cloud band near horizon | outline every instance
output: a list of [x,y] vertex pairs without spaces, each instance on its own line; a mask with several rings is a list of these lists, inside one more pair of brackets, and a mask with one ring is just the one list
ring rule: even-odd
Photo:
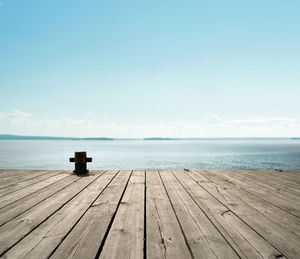
[[161,137],[194,138],[243,137],[299,137],[300,127],[300,119],[294,118],[270,117],[252,116],[246,119],[234,118],[227,119],[217,115],[215,115],[195,120],[189,120],[179,119],[171,121],[148,121],[144,119],[135,119],[124,121],[116,121],[108,119],[96,119],[96,113],[89,112],[85,119],[80,119],[68,117],[64,117],[56,119],[45,118],[41,119],[28,112],[17,110],[10,112],[0,112],[0,134],[30,135],[47,136],[80,137],[102,137],[125,138]]

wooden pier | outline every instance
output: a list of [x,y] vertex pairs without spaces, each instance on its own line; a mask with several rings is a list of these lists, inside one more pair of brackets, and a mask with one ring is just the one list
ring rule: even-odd
[[90,171],[90,175],[75,175],[70,171],[0,170],[0,255],[5,258],[119,258],[168,258],[172,259],[203,258],[300,258],[300,171],[279,172],[275,171],[227,171],[197,170],[183,171],[157,170],[137,171],[126,170]]

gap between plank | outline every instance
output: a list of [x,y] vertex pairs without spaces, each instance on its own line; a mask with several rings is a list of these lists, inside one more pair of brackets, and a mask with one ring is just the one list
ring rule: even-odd
[[146,207],[147,209],[146,204],[146,192],[147,188],[146,183],[147,178],[146,175],[147,173],[145,169],[144,185],[144,249],[143,253],[144,251],[143,258],[146,259],[147,257],[147,223],[146,212],[147,214]]

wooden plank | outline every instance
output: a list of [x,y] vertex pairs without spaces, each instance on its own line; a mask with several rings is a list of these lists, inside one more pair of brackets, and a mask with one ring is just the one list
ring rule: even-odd
[[186,243],[177,219],[172,208],[172,206],[159,176],[158,171],[147,171],[146,178],[146,221],[147,225],[146,234],[146,242],[147,246],[146,253],[146,258],[168,258],[173,259],[192,258],[190,251]]
[[131,176],[127,187],[112,225],[104,244],[103,248],[100,254],[99,258],[143,258],[144,234],[144,195],[145,171],[134,171]]
[[64,238],[72,229],[77,222],[83,216],[93,203],[116,175],[118,171],[108,171],[93,182],[80,193],[38,227],[17,244],[4,255],[7,258],[17,258],[24,257],[33,259],[48,258],[52,252],[61,242]]
[[42,171],[22,171],[15,175],[9,175],[5,177],[0,177],[0,188],[4,188],[11,185],[24,181],[28,180],[43,174],[47,174],[49,172],[44,170]]
[[18,176],[20,176],[28,174],[32,174],[38,172],[48,172],[51,170],[4,170],[0,175],[0,179],[3,179],[8,177],[10,178]]
[[176,214],[194,258],[240,258],[227,241],[220,233],[205,214],[194,201],[174,176],[170,171],[160,171],[160,174],[169,197]]
[[262,172],[265,174],[270,175],[277,178],[286,180],[287,181],[294,183],[300,184],[300,175],[299,173],[300,171],[285,171],[281,172],[277,171],[269,171],[263,170]]
[[[230,175],[240,180],[246,181],[248,183],[256,185],[254,186],[259,186],[266,190],[268,190],[271,192],[273,192],[278,196],[294,203],[297,205],[300,204],[300,198],[299,194],[294,194],[290,192],[289,192],[284,188],[279,188],[272,185],[276,183],[276,181],[269,179],[263,179],[256,176],[252,173],[253,174],[246,173],[246,174],[242,171],[234,171],[236,172],[230,171]],[[277,181],[282,183],[283,181],[284,180],[278,179]],[[298,190],[300,185],[299,183]]]
[[229,183],[229,182],[220,177],[220,173],[211,170],[209,171],[201,171],[200,174],[220,187],[227,191],[230,195],[235,196],[242,200],[257,210],[261,213],[266,217],[277,223],[282,225],[285,228],[300,237],[300,222],[298,218],[284,211],[270,203],[242,189],[238,186],[233,183]]
[[[232,212],[244,221],[262,237],[274,247],[280,250],[284,255],[288,257],[295,258],[300,254],[300,247],[298,246],[300,243],[300,238],[294,234],[290,232],[279,224],[277,224],[267,218],[261,213],[237,197],[229,194],[227,191],[221,188],[212,182],[207,182],[199,183],[199,184]],[[191,177],[197,179],[197,175],[201,174],[201,170],[197,173],[192,172],[190,173]],[[227,212],[224,216],[227,218],[228,214]]]
[[14,245],[22,239],[33,230],[49,217],[63,206],[70,200],[79,193],[90,184],[97,179],[101,175],[91,175],[87,176],[83,176],[80,180],[76,182],[40,203],[36,206],[10,221],[0,227],[0,256],[8,250]]
[[300,174],[299,174],[296,172],[290,172],[292,173],[284,172],[268,171],[264,170],[243,170],[243,172],[251,173],[255,173],[252,175],[259,175],[265,177],[272,177],[276,182],[281,181],[283,181],[287,183],[296,184],[294,185],[299,184],[300,178]]
[[31,178],[27,180],[16,183],[13,184],[0,189],[0,197],[1,197],[8,194],[20,189],[24,188],[33,184],[44,180],[60,173],[62,173],[58,171],[50,171],[52,172],[48,172],[45,174],[39,175],[35,177]]
[[65,173],[60,173],[42,181],[26,187],[4,196],[0,197],[0,208],[2,208],[6,206],[11,203],[12,203],[37,191],[46,187],[69,176],[69,174]]
[[[31,258],[43,258],[47,257],[62,258],[118,258],[123,257],[144,258],[233,258],[236,254],[242,258],[297,258],[300,253],[300,218],[292,213],[300,208],[298,203],[300,187],[297,182],[300,175],[300,171],[294,172],[239,171],[172,171],[134,171],[132,178],[129,171],[122,171],[114,177],[113,172],[104,173],[101,177],[102,171],[92,171],[90,176],[78,176],[65,172],[68,177],[42,187],[42,183],[58,172],[51,171],[6,171],[1,171],[3,187],[0,191],[0,201],[7,196],[13,197],[13,202],[0,209],[0,256],[12,258],[24,257]],[[289,212],[285,206],[289,206],[295,210]],[[33,178],[32,173],[36,174]]]
[[64,179],[46,187],[19,200],[10,204],[5,207],[0,209],[0,226],[1,226],[10,220],[16,217],[35,206],[49,197],[65,188],[74,182],[79,180],[81,178],[75,175],[70,175],[69,177],[65,178]]
[[97,258],[97,254],[99,249],[104,242],[105,236],[113,219],[127,185],[131,172],[128,170],[122,170],[114,179],[88,210],[71,232],[63,241],[52,255],[51,258],[82,258],[91,259]]
[[271,203],[275,206],[276,206],[297,217],[300,217],[300,204],[297,204],[291,200],[287,199],[287,197],[282,194],[278,194],[278,193],[275,188],[271,189],[270,187],[260,188],[258,188],[255,184],[248,182],[239,177],[238,178],[233,175],[230,171],[226,171],[226,173],[222,173],[221,172],[220,177],[222,177],[228,181],[240,186],[240,188],[249,192],[257,196],[266,201]]
[[300,184],[295,183],[284,179],[281,177],[275,177],[271,174],[265,171],[241,171],[240,174],[245,175],[246,175],[252,179],[257,182],[266,182],[270,185],[278,189],[278,188],[287,192],[300,196]]
[[184,173],[186,172],[175,171],[175,175],[183,185],[186,190],[190,193],[193,198],[218,229],[223,236],[224,236],[241,258],[273,258],[283,256],[281,252],[271,245],[246,223],[226,206],[213,196],[202,186],[211,182],[207,179],[198,175],[193,176],[192,172]]

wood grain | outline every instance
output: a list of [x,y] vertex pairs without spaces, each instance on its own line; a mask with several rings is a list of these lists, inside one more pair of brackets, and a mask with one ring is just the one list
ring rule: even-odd
[[255,170],[251,171],[201,170],[132,170],[92,170],[89,175],[83,176],[74,175],[71,171],[29,170],[0,170],[0,257],[7,258],[159,258],[269,258],[300,258],[300,171],[290,171],[284,172]]

